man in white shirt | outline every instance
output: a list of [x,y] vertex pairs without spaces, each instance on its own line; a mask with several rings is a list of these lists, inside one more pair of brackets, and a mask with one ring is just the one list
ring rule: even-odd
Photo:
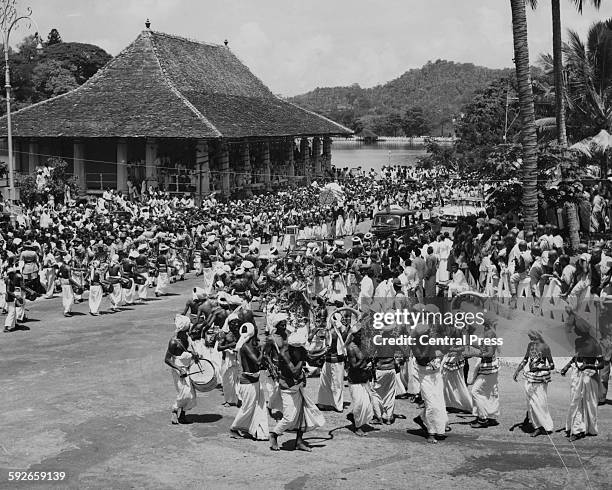
[[358,300],[358,308],[362,311],[367,311],[371,304],[374,293],[374,284],[372,278],[370,277],[371,273],[371,269],[368,267],[363,267],[363,277],[360,283],[360,290]]

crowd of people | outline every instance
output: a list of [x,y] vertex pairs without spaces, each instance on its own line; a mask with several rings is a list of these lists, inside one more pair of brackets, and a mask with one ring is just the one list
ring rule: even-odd
[[[172,413],[172,423],[185,421],[185,412],[195,407],[196,391],[189,371],[206,361],[212,365],[226,404],[239,406],[232,428],[233,435],[269,440],[271,449],[278,450],[278,438],[288,431],[296,431],[296,449],[310,450],[302,434],[324,424],[323,410],[344,411],[344,379],[348,380],[351,402],[350,417],[356,434],[363,435],[371,422],[394,423],[396,397],[407,396],[424,407],[416,421],[434,444],[449,432],[447,407],[475,414],[474,429],[497,425],[500,414],[498,381],[499,353],[493,344],[480,348],[433,349],[417,344],[408,353],[374,356],[363,346],[363,320],[375,309],[378,297],[413,311],[436,311],[430,299],[474,290],[493,296],[506,292],[510,299],[559,297],[571,311],[591,296],[605,300],[612,292],[612,255],[605,242],[581,246],[575,257],[569,258],[566,238],[550,224],[526,232],[520,219],[482,214],[460,221],[454,231],[438,232],[432,227],[418,226],[384,238],[368,232],[368,221],[378,212],[396,206],[424,210],[439,204],[446,198],[469,194],[468,188],[439,185],[440,176],[424,170],[385,169],[378,175],[343,176],[341,192],[322,200],[322,184],[224,202],[211,197],[197,206],[191,195],[175,196],[154,191],[144,192],[137,199],[109,189],[89,204],[44,202],[22,212],[0,232],[2,309],[6,312],[5,332],[13,331],[26,321],[26,303],[61,296],[63,316],[71,317],[73,304],[87,300],[91,316],[106,310],[120,312],[122,306],[165,295],[173,283],[194,272],[198,283],[176,323],[176,330],[166,354],[178,394]],[[612,350],[610,325],[601,325],[601,337],[595,339],[590,329],[570,315],[576,323],[576,353],[562,373],[572,369],[571,402],[566,424],[567,435],[573,439],[597,433],[597,406],[606,400]],[[516,374],[524,373],[528,412],[524,425],[533,427],[533,435],[548,434],[553,429],[545,392],[555,366],[542,332],[530,331],[527,352]],[[412,329],[411,335],[461,337],[460,328],[421,324]],[[305,392],[306,374],[319,373],[320,381],[316,402]],[[485,337],[496,338],[494,321],[485,322]],[[255,323],[253,311],[262,311],[266,320],[265,329]],[[470,357],[479,359],[469,384]],[[273,429],[269,425],[269,413],[278,419]]]

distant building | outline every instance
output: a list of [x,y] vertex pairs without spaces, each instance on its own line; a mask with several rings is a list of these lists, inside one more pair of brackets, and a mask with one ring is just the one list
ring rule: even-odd
[[[215,191],[227,195],[237,190],[268,190],[285,183],[319,177],[331,166],[331,136],[348,135],[350,130],[330,120],[294,105],[276,96],[225,46],[198,42],[148,29],[81,87],[62,95],[27,107],[12,114],[16,169],[19,173],[30,173],[49,156],[60,156],[68,162],[83,191],[96,193],[107,187],[126,191],[128,178],[173,192],[193,191],[201,197]],[[6,117],[0,119],[0,134],[6,134]]]

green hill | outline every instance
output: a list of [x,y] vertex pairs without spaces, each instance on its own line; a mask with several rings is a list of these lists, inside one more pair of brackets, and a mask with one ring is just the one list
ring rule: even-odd
[[427,133],[436,135],[451,132],[451,119],[460,113],[463,106],[470,101],[474,92],[483,88],[496,79],[511,76],[513,69],[492,69],[468,63],[456,63],[444,60],[426,63],[422,68],[409,70],[399,77],[384,84],[365,89],[356,84],[346,87],[333,87],[317,88],[310,92],[290,98],[292,102],[336,120],[356,130],[367,128],[381,135],[400,135],[413,130],[403,130],[412,126],[400,123],[408,109],[421,108],[425,124],[421,129]]

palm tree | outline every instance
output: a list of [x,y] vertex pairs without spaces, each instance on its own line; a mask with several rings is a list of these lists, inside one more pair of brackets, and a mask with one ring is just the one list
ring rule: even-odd
[[[522,177],[523,185],[522,209],[526,230],[531,230],[538,222],[537,169],[537,138],[533,92],[531,82],[528,44],[526,10],[526,0],[517,0],[510,0],[512,16],[514,55],[518,87],[518,95],[522,125],[521,134],[523,154],[523,173]],[[527,0],[533,8],[537,4],[537,0]]]
[[585,44],[576,32],[570,30],[568,43],[564,46],[564,50],[568,80],[566,100],[570,109],[583,117],[585,121],[591,128],[591,135],[603,129],[612,133],[612,18],[606,21],[594,23],[589,30]]
[[[557,139],[560,146],[567,147],[566,123],[565,116],[563,69],[562,49],[561,28],[560,5],[560,0],[551,0],[552,12],[553,34],[553,59],[554,77],[555,93],[556,115]],[[570,0],[576,7],[579,13],[582,13],[584,0]],[[601,0],[591,0],[591,4],[598,10],[601,4]]]

